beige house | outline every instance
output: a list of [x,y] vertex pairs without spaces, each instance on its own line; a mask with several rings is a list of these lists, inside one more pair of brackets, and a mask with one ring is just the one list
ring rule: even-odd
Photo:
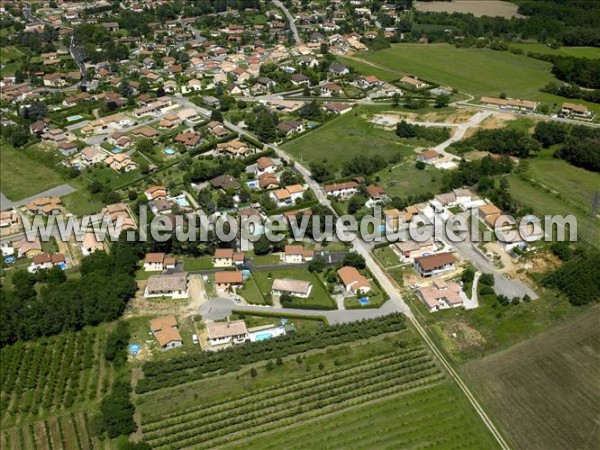
[[312,290],[312,283],[303,280],[287,279],[274,279],[272,287],[272,294],[276,296],[280,296],[284,294],[288,294],[295,297],[304,298],[308,298]]
[[206,327],[208,336],[208,343],[212,346],[243,343],[249,339],[249,335],[247,327],[244,320],[236,320],[234,321],[209,323]]
[[164,316],[158,317],[150,321],[150,328],[158,342],[161,349],[166,350],[183,346],[183,340],[179,331],[177,322],[174,315]]

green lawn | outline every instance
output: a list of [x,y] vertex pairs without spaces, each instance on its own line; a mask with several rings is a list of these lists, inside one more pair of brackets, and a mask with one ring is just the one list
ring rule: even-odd
[[511,43],[508,45],[512,48],[517,48],[523,50],[524,52],[528,52],[561,56],[569,56],[581,58],[598,59],[600,58],[600,49],[593,47],[561,47],[558,49],[553,49],[546,45],[541,43]]
[[271,291],[273,280],[277,278],[281,279],[285,278],[308,281],[312,283],[312,290],[309,298],[304,299],[300,298],[294,298],[294,304],[307,307],[313,305],[330,308],[334,308],[334,303],[330,296],[318,279],[316,275],[304,269],[278,269],[269,271],[255,271],[253,275],[258,287],[263,294]]
[[389,245],[385,247],[376,248],[372,252],[374,257],[378,260],[381,265],[385,268],[393,266],[400,264],[398,256],[394,252]]
[[89,215],[97,213],[105,206],[104,203],[94,197],[83,187],[77,191],[62,197],[63,204],[68,211],[78,216]]
[[11,200],[19,200],[36,194],[43,191],[54,187],[64,182],[60,174],[43,164],[18,151],[5,142],[0,142],[0,191]]
[[280,255],[276,254],[268,254],[266,255],[254,255],[253,257],[253,261],[255,265],[260,266],[277,264],[281,263]]
[[213,269],[212,258],[213,257],[207,256],[195,258],[186,256],[181,259],[183,259],[184,266],[184,270],[189,271],[204,270]]
[[14,46],[7,46],[0,48],[0,59],[3,65],[9,62],[15,62],[24,54]]
[[385,189],[387,195],[391,197],[397,196],[402,197],[406,197],[410,195],[419,195],[429,192],[434,194],[439,192],[442,184],[442,171],[427,165],[426,170],[419,170],[415,168],[414,162],[411,157],[411,160],[389,168],[377,173],[380,180],[378,184]]
[[261,291],[258,286],[253,276],[245,281],[243,287],[237,290],[237,294],[238,294],[250,304],[271,304],[265,298],[263,294],[265,294],[270,291]]
[[336,59],[342,64],[348,67],[352,67],[359,73],[367,75],[373,75],[377,76],[380,80],[385,81],[391,81],[399,79],[399,75],[395,72],[372,66],[366,63],[348,58],[337,56],[336,55]]
[[344,162],[356,157],[374,156],[388,159],[393,155],[409,156],[413,154],[412,147],[402,144],[393,132],[378,128],[370,123],[373,114],[389,110],[386,106],[363,106],[329,121],[313,132],[300,137],[284,145],[282,149],[300,161],[307,163],[326,160],[334,169],[339,169]]
[[[542,101],[548,103],[562,103],[566,99],[538,91],[548,83],[557,79],[551,74],[551,64],[521,55],[487,49],[468,48],[459,49],[447,44],[431,44],[427,45],[411,44],[394,44],[391,48],[369,53],[361,54],[359,57],[399,72],[417,75],[424,79],[448,85],[478,97],[483,95],[496,96],[503,92],[512,97]],[[568,100],[584,104],[599,112],[600,106],[577,100]]]
[[123,173],[119,173],[107,166],[98,166],[87,170],[82,173],[82,177],[90,181],[97,181],[109,187],[110,189],[115,190],[126,184],[134,181],[139,178],[141,173],[138,169]]

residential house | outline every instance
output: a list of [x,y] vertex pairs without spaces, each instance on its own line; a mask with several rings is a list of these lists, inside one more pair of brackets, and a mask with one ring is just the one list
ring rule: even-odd
[[348,181],[350,182],[339,183],[335,183],[324,186],[325,193],[334,197],[338,197],[342,199],[348,198],[354,194],[358,191],[358,183],[354,181]]
[[241,271],[220,271],[215,273],[215,286],[217,290],[224,291],[237,288],[243,286],[243,275]]
[[99,241],[96,236],[93,232],[87,232],[81,244],[82,255],[87,256],[96,251],[100,251],[104,250],[103,242]]
[[244,320],[234,320],[236,321],[220,322],[213,322],[206,325],[208,337],[208,343],[212,346],[243,343],[249,340],[249,333],[246,324]]
[[301,73],[297,73],[290,76],[291,80],[291,81],[294,86],[307,85],[308,85],[310,81],[309,77]]
[[149,188],[145,191],[145,195],[148,200],[151,201],[157,200],[163,198],[161,199],[166,199],[168,194],[167,192],[167,188],[164,186],[160,185],[156,185]]
[[454,282],[448,282],[441,280],[437,280],[430,286],[426,286],[418,289],[417,292],[419,297],[431,313],[443,309],[455,308],[462,306],[466,298],[460,286]]
[[20,224],[20,216],[16,211],[11,209],[12,210],[4,210],[0,211],[0,228],[8,228]]
[[308,298],[312,290],[312,283],[308,281],[291,279],[274,279],[272,287],[272,295],[279,296],[286,294],[295,297],[304,298]]
[[385,191],[382,187],[374,185],[369,185],[366,189],[367,194],[372,202],[380,202],[383,198],[385,195]]
[[66,260],[64,254],[54,254],[40,253],[33,256],[32,261],[30,265],[27,270],[31,273],[37,272],[39,270],[46,270],[50,269],[55,266],[60,265],[66,264]]
[[309,249],[305,249],[302,245],[285,245],[284,251],[281,255],[281,260],[287,264],[298,264],[307,262],[311,261],[314,257],[314,250]]
[[297,200],[302,198],[306,190],[305,186],[299,185],[291,185],[281,189],[277,190],[270,193],[270,197],[277,202],[278,206],[283,207],[292,204]]
[[215,250],[213,257],[213,267],[232,267],[234,264],[233,256],[234,258],[234,250],[230,248],[220,248]]
[[183,272],[177,272],[177,273],[162,275],[154,275],[149,278],[144,293],[144,297],[148,298],[157,297],[169,297],[174,299],[190,297],[189,296],[187,273]]
[[303,124],[300,122],[292,120],[282,121],[277,126],[277,130],[285,136],[290,136],[293,134],[302,132],[304,129]]
[[344,89],[340,86],[334,83],[327,82],[327,83],[322,84],[320,87],[321,94],[324,96],[332,95],[336,96],[342,94]]
[[535,102],[517,99],[507,99],[488,97],[480,97],[480,104],[499,108],[500,109],[508,109],[522,111],[534,111],[539,104]]
[[187,132],[182,132],[178,134],[174,139],[175,142],[184,146],[188,148],[192,148],[198,145],[201,141],[201,136],[193,131],[185,131]]
[[379,86],[381,82],[376,76],[372,75],[370,76],[363,77],[358,80],[359,87],[360,86],[364,88],[371,88]]
[[280,186],[278,177],[274,174],[267,172],[258,175],[258,183],[260,189],[274,189]]
[[269,157],[261,156],[256,162],[255,171],[255,175],[258,176],[264,173],[268,173],[273,174],[276,172],[279,165],[276,161]]
[[329,102],[325,104],[324,109],[328,112],[333,113],[339,115],[343,114],[351,110],[353,106],[354,105],[350,103],[334,102]]
[[430,149],[432,150],[427,150],[421,153],[417,156],[418,161],[424,162],[429,164],[433,163],[441,157],[440,153],[435,150]]
[[148,253],[145,255],[143,267],[145,272],[152,271],[163,271],[164,267],[165,253]]
[[502,215],[502,211],[492,203],[490,203],[479,207],[479,211],[478,212],[479,216],[490,228],[495,229],[495,225],[497,221]]
[[237,139],[230,141],[226,142],[218,143],[216,147],[216,152],[220,154],[221,153],[227,153],[235,158],[240,157],[245,157],[251,150],[250,146],[245,142]]
[[343,285],[346,292],[356,295],[362,295],[367,293],[371,290],[371,286],[369,282],[355,267],[349,266],[344,266],[336,272]]
[[164,316],[158,317],[150,321],[150,329],[157,340],[161,349],[166,350],[183,346],[183,340],[179,331],[177,322],[174,315]]
[[55,215],[61,213],[61,207],[62,203],[59,197],[42,197],[35,199],[26,205],[27,210],[32,214]]
[[104,161],[110,168],[117,172],[129,172],[133,170],[137,169],[137,164],[132,160],[131,160],[130,156],[125,153],[118,154],[114,154],[107,157]]
[[221,189],[225,190],[230,189],[239,189],[241,186],[237,180],[232,176],[228,174],[224,174],[211,179],[209,182],[213,188]]
[[345,75],[349,73],[349,69],[341,64],[336,62],[333,62],[329,67],[329,72],[336,76],[338,76]]
[[578,104],[564,102],[561,108],[561,113],[564,114],[582,118],[589,118],[594,114],[589,110],[587,106]]
[[25,237],[22,240],[16,241],[12,243],[13,248],[17,251],[17,257],[26,257],[30,258],[34,256],[42,253],[42,247],[41,242],[37,236],[34,240],[30,241]]
[[428,86],[429,85],[416,77],[405,76],[399,80],[401,81],[400,82],[410,86],[416,89],[420,89],[424,88]]
[[431,237],[426,240],[422,241],[416,241],[411,239],[393,244],[393,250],[397,253],[399,253],[399,256],[405,260],[410,260],[425,254],[429,254],[435,251],[435,241]]
[[64,155],[65,156],[70,156],[77,152],[78,150],[77,142],[75,141],[65,141],[60,143],[59,143],[57,147],[60,153]]
[[452,253],[445,252],[436,254],[418,257],[414,259],[414,262],[413,266],[419,275],[424,278],[438,275],[448,271],[454,270],[455,266],[456,260]]

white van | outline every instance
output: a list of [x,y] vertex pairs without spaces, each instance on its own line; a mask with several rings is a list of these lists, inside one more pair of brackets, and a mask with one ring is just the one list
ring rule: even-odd
[[193,334],[192,338],[193,342],[193,344],[196,344],[196,346],[199,342],[197,334]]

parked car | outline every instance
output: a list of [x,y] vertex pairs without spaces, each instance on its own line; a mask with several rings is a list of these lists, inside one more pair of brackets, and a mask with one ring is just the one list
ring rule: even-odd
[[192,338],[193,344],[197,345],[199,342],[199,340],[197,334],[193,334]]

